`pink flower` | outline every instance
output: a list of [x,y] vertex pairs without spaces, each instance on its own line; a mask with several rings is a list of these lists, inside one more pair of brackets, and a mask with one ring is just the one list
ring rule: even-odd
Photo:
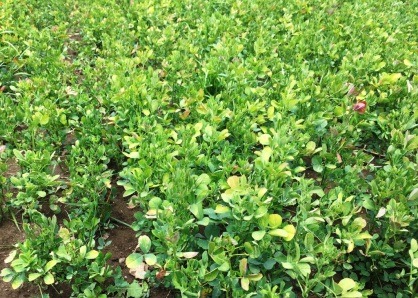
[[367,105],[366,101],[362,100],[359,101],[353,105],[353,110],[359,113],[360,114],[364,114],[366,110],[367,106]]

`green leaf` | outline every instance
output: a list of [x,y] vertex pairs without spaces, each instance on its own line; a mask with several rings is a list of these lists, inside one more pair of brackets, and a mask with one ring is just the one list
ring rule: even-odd
[[151,198],[148,204],[150,209],[158,209],[162,202],[161,198],[157,197],[155,197],[155,196]]
[[309,264],[305,263],[298,263],[297,266],[300,271],[302,275],[306,277],[307,276],[311,273],[311,269]]
[[266,261],[265,261],[263,265],[266,270],[271,270],[274,266],[277,263],[275,259],[271,258],[269,259]]
[[200,202],[196,203],[189,206],[189,209],[194,216],[199,220],[201,220],[202,219],[204,215],[203,212],[202,203]]
[[66,261],[71,261],[71,257],[67,252],[65,246],[61,244],[56,252],[56,255],[61,258],[68,260]]
[[146,291],[146,287],[141,286],[135,279],[129,286],[126,293],[127,297],[129,297],[138,298],[143,297],[144,291],[144,287]]
[[35,193],[39,196],[38,197],[42,198],[46,197],[47,193],[44,191],[38,191]]
[[196,222],[196,224],[203,226],[208,226],[210,223],[210,218],[208,217],[204,217],[203,219]]
[[202,174],[197,178],[196,183],[198,185],[202,185],[200,184],[206,185],[210,184],[211,180],[210,176],[209,175],[204,173],[205,174]]
[[294,268],[293,264],[289,262],[283,262],[281,263],[283,267],[284,268],[290,270]]
[[125,262],[128,268],[130,269],[137,268],[143,261],[143,255],[142,255],[138,253],[132,253],[126,258]]
[[324,168],[322,164],[322,160],[321,157],[317,156],[314,156],[312,159],[312,163],[313,169],[315,172],[320,173],[322,172]]
[[261,240],[264,236],[266,233],[266,231],[262,231],[264,230],[260,231],[256,231],[252,233],[252,238],[257,241]]
[[230,270],[230,267],[229,262],[225,262],[221,264],[222,265],[218,267],[218,270],[224,272],[226,272]]
[[140,248],[143,253],[148,253],[151,247],[151,239],[146,235],[141,235],[138,239],[138,247]]
[[44,277],[44,282],[46,285],[50,285],[54,283],[54,277],[49,271]]
[[257,219],[262,217],[268,213],[268,208],[265,206],[260,206],[255,212],[255,218],[257,218]]
[[210,282],[216,279],[217,276],[219,271],[218,270],[217,268],[211,271],[206,274],[205,273],[204,279],[206,282]]

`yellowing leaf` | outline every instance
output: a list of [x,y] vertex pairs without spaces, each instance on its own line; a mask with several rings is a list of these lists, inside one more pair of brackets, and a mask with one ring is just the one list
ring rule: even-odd
[[376,214],[376,218],[379,218],[385,215],[386,213],[386,208],[382,207],[379,209],[377,216]]
[[136,159],[140,157],[139,152],[133,152],[127,153],[123,152],[123,154],[129,158]]
[[40,274],[42,273],[30,273],[28,277],[28,281],[31,282],[35,280],[42,275]]
[[196,252],[183,252],[182,254],[182,258],[183,257],[187,259],[190,259],[195,257],[200,253]]
[[254,231],[252,234],[252,238],[257,241],[261,240],[264,236],[266,233],[267,232],[262,230],[260,231]]
[[364,228],[367,224],[366,220],[360,217],[359,217],[355,219],[354,219],[351,225],[352,227],[357,229],[360,230]]
[[230,210],[230,208],[226,206],[219,204],[218,204],[215,209],[215,213],[221,214],[226,213],[228,213]]
[[145,216],[148,219],[153,219],[157,218],[157,210],[155,209],[152,209],[148,210]]
[[270,214],[268,219],[268,223],[270,227],[274,229],[275,228],[279,227],[282,223],[282,217],[278,214]]
[[263,149],[261,152],[261,159],[264,163],[268,163],[273,152],[273,150],[268,146],[264,148]]
[[292,225],[288,225],[284,227],[283,226],[283,230],[285,230],[288,234],[289,235],[284,238],[285,241],[291,241],[295,235],[296,234],[296,230],[294,226]]
[[20,287],[25,281],[25,275],[26,274],[22,273],[18,275],[13,279],[11,286],[12,284],[12,289],[14,289],[14,290]]
[[141,250],[144,253],[148,253],[151,247],[151,242],[150,238],[146,235],[141,235],[138,239],[138,246]]
[[316,146],[315,142],[311,141],[309,141],[306,145],[306,152],[308,155],[313,153],[315,151],[316,147]]
[[267,188],[263,188],[265,187],[261,188],[260,188],[258,192],[257,197],[259,198],[263,197],[266,192],[268,191]]
[[227,183],[230,187],[231,189],[235,189],[239,187],[239,183],[240,179],[238,176],[232,176],[227,179]]
[[17,251],[15,250],[14,250],[10,252],[8,256],[4,261],[4,263],[9,263],[13,261],[16,255]]
[[98,257],[99,253],[97,250],[92,250],[88,252],[85,257],[87,258],[85,259],[94,259]]
[[52,269],[58,262],[57,260],[51,260],[45,265],[44,270],[46,272]]
[[379,83],[379,85],[390,85],[395,83],[402,77],[401,73],[394,73],[390,74],[386,73],[383,73],[380,78]]
[[137,253],[132,253],[126,258],[125,262],[128,268],[132,269],[137,267],[141,264],[143,260],[143,256],[141,254]]
[[348,293],[344,293],[339,297],[344,298],[359,298],[363,297],[362,293],[358,291],[353,291]]
[[49,121],[50,117],[49,119],[49,115],[44,114],[42,115],[41,116],[39,120],[41,121],[39,123],[42,125],[46,125]]
[[372,237],[369,233],[368,231],[361,233],[355,238],[358,239],[363,239],[361,240],[367,239],[371,239]]
[[270,231],[269,232],[269,233],[271,236],[282,237],[284,238],[289,236],[288,232],[283,229],[275,229]]
[[351,253],[354,249],[354,244],[353,240],[350,239],[348,243],[347,252],[347,253]]
[[410,245],[411,243],[411,248],[412,252],[416,252],[418,249],[418,244],[417,240],[413,238],[412,240],[411,238],[411,242]]
[[246,277],[251,281],[258,281],[264,276],[260,273],[256,274],[251,274]]
[[54,283],[54,277],[49,271],[44,277],[44,282],[46,285],[50,285]]
[[157,262],[157,257],[153,254],[147,254],[145,255],[144,256],[144,257],[146,264],[152,266],[156,264]]
[[404,63],[405,66],[410,67],[412,66],[412,64],[408,59],[404,59],[403,63]]
[[141,261],[138,265],[133,268],[130,269],[129,272],[132,275],[136,278],[139,279],[145,279],[145,276],[148,270],[148,265],[142,262]]
[[343,290],[344,291],[348,291],[355,287],[356,285],[355,281],[350,278],[343,278],[338,284]]
[[239,270],[241,275],[244,276],[246,274],[247,270],[247,265],[248,263],[247,258],[244,258],[240,260],[239,265]]
[[248,278],[244,277],[242,278],[241,279],[241,286],[243,290],[248,291],[249,289],[249,282],[250,282]]
[[268,134],[263,134],[258,137],[258,142],[259,140],[260,144],[265,145],[269,145],[271,140],[271,136]]

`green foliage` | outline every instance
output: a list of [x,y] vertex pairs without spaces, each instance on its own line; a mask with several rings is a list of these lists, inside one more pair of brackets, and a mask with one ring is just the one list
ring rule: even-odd
[[[11,264],[0,275],[15,288],[30,281],[43,287],[58,283],[70,283],[74,297],[147,296],[151,287],[171,287],[186,297],[369,297],[414,297],[416,293],[417,264],[418,136],[418,90],[416,26],[417,4],[412,1],[358,1],[244,0],[206,1],[195,0],[99,1],[65,1],[5,0],[0,7],[0,207],[0,221],[7,210],[23,216],[25,239],[7,260]],[[129,206],[139,208],[131,225],[138,235],[137,247],[124,261],[136,281],[130,284],[123,280],[121,268],[111,269],[106,262],[110,256],[100,251],[105,245],[104,240],[94,241],[105,226],[109,227],[109,201],[121,188]],[[44,205],[63,218],[62,223],[45,211]]]

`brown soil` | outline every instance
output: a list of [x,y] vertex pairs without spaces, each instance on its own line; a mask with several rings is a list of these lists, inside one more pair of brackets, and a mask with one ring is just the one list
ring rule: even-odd
[[[107,232],[107,240],[111,240],[111,244],[104,249],[105,252],[110,252],[113,257],[109,260],[109,264],[114,267],[120,266],[124,277],[129,282],[133,282],[133,278],[125,264],[124,259],[135,250],[137,243],[136,233],[130,228],[115,221],[114,222],[115,227]],[[8,266],[3,261],[13,249],[13,245],[24,240],[24,234],[16,226],[12,220],[6,218],[0,225],[0,270]],[[40,297],[39,289],[33,284],[26,283],[20,288],[16,290],[12,289],[10,283],[5,283],[0,279],[0,298],[6,297],[9,298],[31,298]],[[126,200],[122,196],[122,191],[120,188],[118,194],[112,205],[112,218],[131,225],[134,220],[134,215],[137,210],[128,208]],[[67,285],[57,285],[53,288],[51,287],[46,291],[51,298],[58,297],[70,297],[71,293],[71,288]],[[175,297],[175,292],[171,290],[155,288],[150,291],[150,298],[170,298]]]
[[[111,244],[103,250],[106,252],[113,254],[109,264],[115,267],[120,266],[124,277],[128,282],[132,282],[133,278],[125,264],[124,259],[135,250],[137,243],[137,239],[134,231],[130,228],[114,221],[116,227],[108,232],[108,238],[111,242]],[[128,209],[125,201],[121,195],[118,195],[111,206],[112,210],[112,218],[130,225],[134,220],[135,209]]]
[[[0,270],[8,266],[3,261],[9,254],[13,249],[13,245],[18,242],[23,240],[24,236],[22,232],[18,230],[14,222],[9,219],[7,219],[0,223]],[[10,283],[4,283],[0,277],[0,297],[14,298],[33,297],[39,292],[38,288],[32,284],[26,284],[20,288],[16,290],[12,290]]]
[[[129,282],[133,282],[134,278],[130,273],[124,261],[127,256],[134,252],[137,245],[137,240],[136,233],[130,228],[122,224],[115,222],[116,227],[108,232],[108,240],[112,241],[110,245],[103,250],[106,252],[110,252],[113,257],[109,260],[109,264],[115,267],[120,266],[122,270],[123,277]],[[123,192],[123,188],[119,187],[118,190],[118,194],[111,207],[112,209],[112,218],[130,225],[135,221],[134,215],[137,210],[128,208],[126,199],[122,197]],[[171,290],[158,288],[154,289],[151,289],[149,298],[170,298],[175,297],[175,292]]]

